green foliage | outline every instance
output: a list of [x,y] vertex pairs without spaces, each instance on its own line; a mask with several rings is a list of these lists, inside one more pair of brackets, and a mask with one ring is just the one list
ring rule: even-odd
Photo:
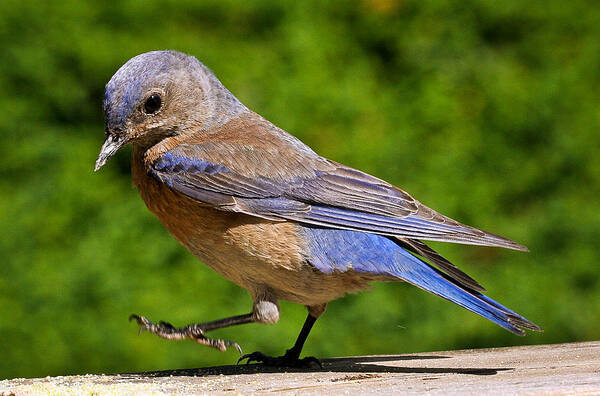
[[[305,141],[323,155],[374,174],[404,188],[425,203],[464,222],[505,235],[529,246],[531,254],[487,248],[435,244],[437,248],[487,287],[489,295],[544,327],[545,333],[520,338],[467,311],[405,284],[377,284],[372,291],[333,302],[310,336],[305,352],[321,357],[592,340],[600,333],[600,278],[598,274],[600,220],[600,9],[593,1],[430,1],[390,0],[309,2],[212,0],[204,1],[43,2],[4,0],[0,3],[0,109],[0,255],[0,378],[95,372],[126,372],[234,363],[236,352],[221,353],[186,342],[167,342],[148,335],[136,336],[137,326],[126,321],[129,314],[138,313],[180,325],[248,312],[252,303],[246,292],[218,276],[179,246],[144,206],[129,180],[128,153],[121,153],[96,175],[91,170],[104,136],[101,103],[104,85],[125,60],[144,51],[170,48],[193,54],[214,70],[224,84],[248,106]],[[283,303],[281,323],[273,326],[249,325],[214,333],[237,341],[249,352],[281,353],[293,343],[305,316],[304,307]]]

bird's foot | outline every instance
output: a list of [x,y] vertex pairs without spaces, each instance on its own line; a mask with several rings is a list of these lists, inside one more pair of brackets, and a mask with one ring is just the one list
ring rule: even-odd
[[253,362],[261,363],[266,366],[277,367],[285,367],[307,369],[322,369],[322,365],[319,359],[312,357],[306,357],[301,359],[295,354],[289,353],[289,349],[284,356],[274,357],[268,356],[260,352],[255,352],[244,355],[236,362],[239,364],[244,360],[246,360],[246,364]]
[[178,328],[175,327],[169,323],[162,321],[156,323],[152,322],[143,316],[132,314],[128,320],[135,320],[140,326],[140,332],[147,331],[165,339],[176,340],[180,340],[188,338],[200,344],[208,346],[219,350],[223,352],[227,350],[228,347],[235,347],[241,355],[242,351],[241,347],[235,342],[227,340],[209,338],[204,335],[204,331],[201,324],[193,324]]

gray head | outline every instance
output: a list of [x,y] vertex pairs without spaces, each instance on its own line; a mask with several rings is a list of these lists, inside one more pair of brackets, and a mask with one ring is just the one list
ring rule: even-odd
[[106,140],[96,162],[95,170],[99,169],[118,149],[131,142],[150,145],[170,136],[181,134],[190,129],[208,129],[216,124],[225,122],[246,109],[220,82],[211,71],[194,57],[175,51],[153,51],[136,56],[123,65],[113,76],[107,84],[104,99],[104,109],[106,125]]

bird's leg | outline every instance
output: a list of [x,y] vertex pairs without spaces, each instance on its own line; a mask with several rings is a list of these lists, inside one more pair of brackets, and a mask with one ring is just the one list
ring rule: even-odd
[[306,319],[298,337],[293,347],[287,350],[283,356],[277,357],[270,357],[260,352],[256,352],[242,356],[238,361],[238,365],[243,360],[247,359],[246,363],[255,362],[259,362],[269,366],[304,368],[322,368],[321,362],[316,357],[306,357],[302,359],[299,358],[301,351],[308,336],[317,318],[310,313],[309,313]]
[[130,320],[135,320],[140,326],[140,332],[145,330],[158,336],[165,339],[176,340],[180,340],[188,338],[195,341],[200,344],[205,345],[223,351],[232,346],[236,348],[241,355],[243,350],[237,343],[232,341],[219,339],[212,339],[205,336],[204,333],[210,331],[235,325],[250,323],[256,321],[254,313],[235,316],[210,322],[196,324],[192,324],[179,328],[175,327],[169,323],[161,321],[157,323],[153,323],[143,316],[135,315],[130,315]]

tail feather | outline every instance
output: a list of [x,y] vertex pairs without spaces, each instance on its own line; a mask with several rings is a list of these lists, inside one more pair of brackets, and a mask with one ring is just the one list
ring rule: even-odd
[[518,335],[525,335],[524,329],[543,331],[540,327],[518,314],[477,291],[463,287],[455,280],[411,254],[402,249],[401,255],[406,259],[389,269],[391,275],[397,276],[403,280],[431,293],[448,300],[485,318]]
[[401,246],[406,249],[425,258],[435,265],[441,270],[455,280],[461,285],[467,288],[480,292],[486,292],[485,288],[478,283],[478,282],[428,246],[424,243],[416,239],[400,238],[395,238],[395,241]]

